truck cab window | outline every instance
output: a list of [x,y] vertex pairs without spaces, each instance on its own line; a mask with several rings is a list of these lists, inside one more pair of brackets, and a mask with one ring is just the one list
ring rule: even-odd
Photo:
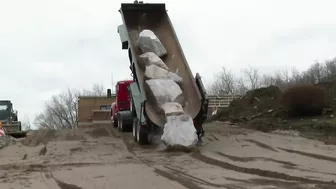
[[8,106],[6,105],[0,105],[0,110],[7,110],[8,108]]

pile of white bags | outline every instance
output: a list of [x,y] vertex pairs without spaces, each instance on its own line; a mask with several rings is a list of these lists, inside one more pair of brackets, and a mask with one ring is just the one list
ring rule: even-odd
[[152,101],[155,105],[157,113],[163,112],[167,121],[164,127],[164,131],[161,139],[167,147],[180,147],[191,148],[195,146],[198,140],[195,128],[191,116],[185,114],[183,108],[185,101],[183,92],[180,86],[182,85],[182,78],[175,73],[171,72],[167,66],[161,58],[163,56],[167,54],[167,51],[155,34],[150,30],[143,30],[140,34],[137,43],[138,47],[144,52],[139,57],[139,67],[145,71],[145,88],[148,100]]

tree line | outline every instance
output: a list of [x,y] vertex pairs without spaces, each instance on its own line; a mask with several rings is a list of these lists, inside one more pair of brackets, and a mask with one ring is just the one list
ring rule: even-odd
[[215,79],[213,83],[209,85],[208,90],[210,94],[217,95],[243,95],[249,90],[251,90],[272,85],[279,87],[282,90],[286,90],[287,88],[296,84],[316,84],[322,82],[331,81],[336,79],[336,58],[322,62],[316,62],[312,65],[305,71],[301,72],[293,66],[291,69],[286,68],[278,71],[272,74],[260,74],[259,70],[250,66],[247,68],[241,70],[241,76],[239,77],[232,73],[232,71],[224,67],[219,72],[215,74]]
[[45,102],[44,108],[43,108],[42,112],[37,115],[34,121],[34,123],[38,128],[43,129],[63,129],[68,128],[73,129],[77,127],[78,115],[78,96],[106,96],[107,94],[104,85],[94,84],[92,89],[85,89],[81,90],[75,89],[70,89],[70,88],[63,92],[59,94],[53,95],[49,101]]

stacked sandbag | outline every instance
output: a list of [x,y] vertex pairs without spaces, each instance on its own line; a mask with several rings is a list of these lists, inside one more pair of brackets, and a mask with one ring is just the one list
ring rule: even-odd
[[149,30],[143,30],[140,34],[137,43],[138,47],[144,52],[139,57],[138,66],[145,71],[145,88],[148,100],[155,105],[155,109],[159,115],[159,113],[164,113],[167,122],[164,126],[164,131],[161,140],[169,147],[184,147],[189,148],[195,146],[198,140],[195,127],[194,126],[193,121],[190,115],[185,114],[183,107],[185,103],[184,95],[181,87],[183,82],[181,77],[175,73],[171,72],[167,66],[161,58],[163,56],[167,54],[167,52],[164,46],[153,32]]

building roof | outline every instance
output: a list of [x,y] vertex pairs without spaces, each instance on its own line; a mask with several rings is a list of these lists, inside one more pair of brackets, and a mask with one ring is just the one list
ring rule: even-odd
[[[78,96],[79,99],[86,99],[99,98],[104,98],[102,99],[107,98],[109,98],[105,95],[103,96]],[[115,97],[117,95],[113,94],[112,93],[112,97]]]

